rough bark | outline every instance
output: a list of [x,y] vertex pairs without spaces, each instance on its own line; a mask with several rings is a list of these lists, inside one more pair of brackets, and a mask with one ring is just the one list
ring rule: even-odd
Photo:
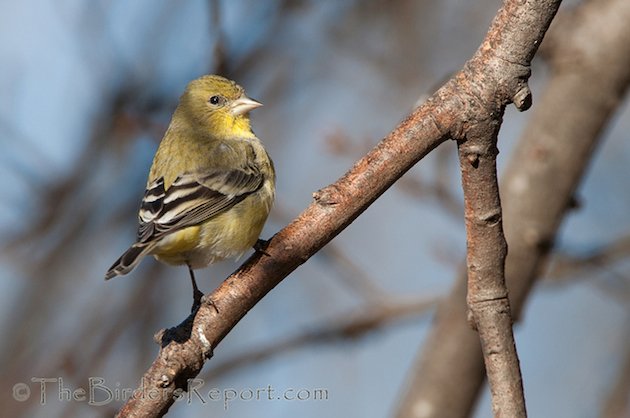
[[[506,262],[506,276],[512,309],[518,318],[566,212],[574,205],[574,193],[592,156],[603,130],[624,96],[630,82],[630,4],[624,0],[597,0],[586,3],[573,12],[565,14],[551,29],[545,44],[545,53],[549,56],[552,74],[513,155],[502,182],[503,220],[509,251]],[[467,290],[466,278],[463,273],[450,294],[439,307],[433,328],[415,363],[408,388],[397,417],[466,417],[470,416],[485,377],[482,356],[478,338],[465,323],[467,311],[464,304]]]

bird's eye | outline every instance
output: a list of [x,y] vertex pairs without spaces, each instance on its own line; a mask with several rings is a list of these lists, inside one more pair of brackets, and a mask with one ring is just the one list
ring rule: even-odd
[[217,95],[213,95],[209,100],[209,103],[213,105],[218,105],[221,101],[221,97]]

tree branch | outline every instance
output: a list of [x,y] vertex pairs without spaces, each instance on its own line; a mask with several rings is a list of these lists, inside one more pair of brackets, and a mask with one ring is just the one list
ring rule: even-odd
[[[624,95],[630,81],[630,25],[630,3],[624,0],[599,0],[587,2],[552,28],[545,43],[551,56],[552,75],[512,158],[503,181],[502,193],[504,225],[509,251],[506,262],[506,274],[511,306],[517,318],[549,251],[564,215],[572,206],[574,192],[592,155],[601,133]],[[461,276],[448,298],[439,306],[434,326],[413,368],[412,380],[397,416],[402,417],[432,418],[469,416],[485,377],[478,337],[465,326],[466,311],[463,306],[467,288],[465,275]],[[606,31],[600,29],[605,21]]]
[[507,246],[503,232],[501,209],[496,167],[497,143],[499,124],[491,120],[477,124],[476,129],[470,131],[466,140],[458,143],[465,203],[465,213],[467,237],[467,256],[468,286],[467,301],[471,325],[478,331],[492,396],[493,413],[494,417],[526,417],[525,405],[521,374],[512,329],[512,321],[504,271]]
[[427,102],[412,113],[338,181],[314,194],[314,202],[296,219],[271,239],[264,253],[256,253],[237,271],[224,281],[202,304],[199,309],[180,325],[159,335],[161,348],[156,359],[143,376],[141,390],[124,405],[119,414],[128,417],[142,417],[163,416],[173,403],[176,390],[185,388],[187,380],[198,374],[207,358],[212,357],[212,350],[251,308],[289,274],[320,249],[357,217],[404,173],[432,150],[450,137],[465,139],[470,127],[489,118],[498,124],[505,105],[513,100],[521,109],[527,108],[529,64],[561,0],[508,0],[497,16],[484,42],[473,58],[457,76],[436,92]]

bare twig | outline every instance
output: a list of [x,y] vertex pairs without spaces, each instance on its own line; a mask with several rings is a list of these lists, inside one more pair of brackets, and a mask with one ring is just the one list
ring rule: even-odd
[[500,11],[479,51],[461,72],[402,122],[368,154],[357,162],[354,167],[335,183],[315,193],[313,203],[296,219],[272,238],[265,252],[253,255],[241,268],[222,283],[202,304],[199,309],[180,325],[159,335],[161,350],[142,380],[142,390],[122,407],[120,416],[138,417],[163,416],[173,403],[176,390],[185,388],[188,379],[197,375],[214,348],[249,310],[282,280],[327,243],[358,216],[404,173],[432,150],[450,137],[465,138],[470,127],[491,115],[497,124],[504,106],[512,100],[521,108],[525,107],[529,64],[559,4],[559,0],[542,0],[532,1],[508,0]]

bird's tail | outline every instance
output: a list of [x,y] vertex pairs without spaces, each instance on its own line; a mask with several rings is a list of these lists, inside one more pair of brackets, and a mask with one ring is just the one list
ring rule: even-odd
[[145,243],[135,243],[124,253],[120,257],[109,269],[105,275],[105,280],[108,280],[116,276],[124,275],[130,272],[142,259],[153,247],[153,245],[148,245]]

